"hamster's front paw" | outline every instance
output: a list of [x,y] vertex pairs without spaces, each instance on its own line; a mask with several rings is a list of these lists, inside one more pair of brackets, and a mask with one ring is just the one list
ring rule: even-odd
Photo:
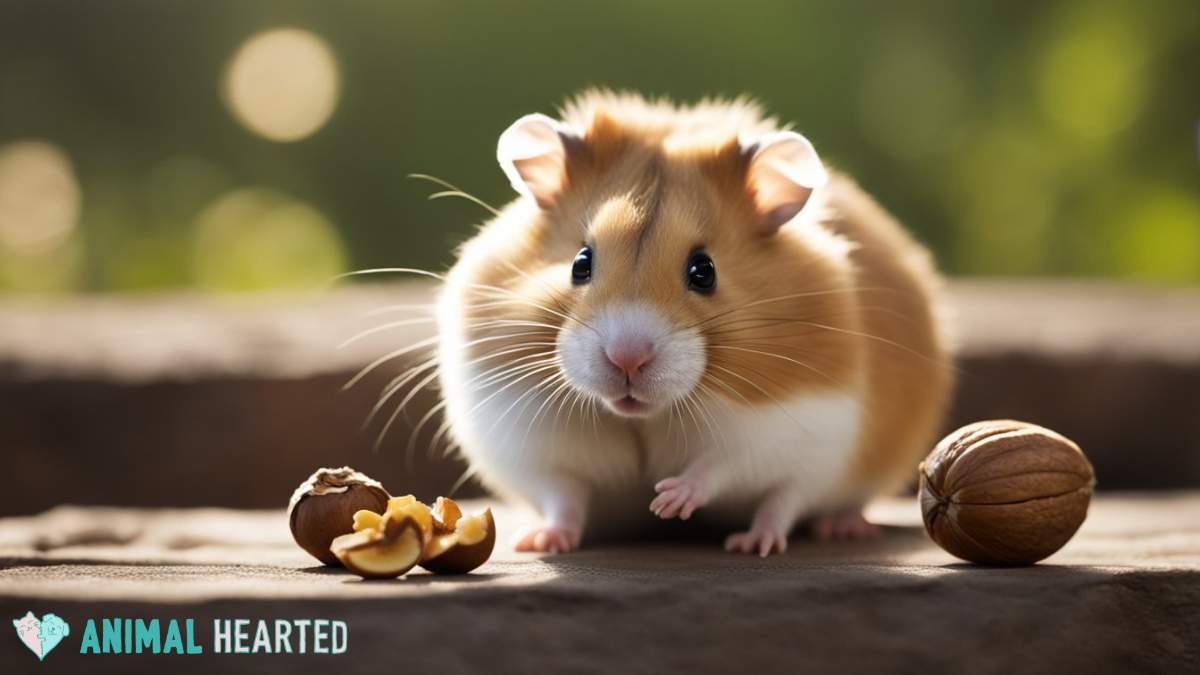
[[697,508],[704,506],[708,499],[703,483],[697,479],[683,476],[664,478],[654,486],[658,494],[651,503],[649,508],[658,518],[669,519],[677,516],[683,520],[687,520]]
[[514,546],[516,551],[527,552],[535,552],[556,554],[569,552],[578,548],[581,537],[581,529],[560,525],[544,525],[531,528],[518,536]]

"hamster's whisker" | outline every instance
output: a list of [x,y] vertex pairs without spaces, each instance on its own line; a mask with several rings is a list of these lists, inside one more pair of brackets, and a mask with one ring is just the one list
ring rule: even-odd
[[[436,307],[436,303],[427,303],[425,304],[400,304],[380,306],[363,313],[361,316],[366,317],[372,317],[392,313],[404,311],[419,312],[432,312]],[[472,305],[472,309],[484,309],[502,306],[516,302],[510,299],[501,299]]]
[[[852,312],[825,312],[809,317],[803,315],[797,316],[781,316],[763,315],[733,319],[716,324],[702,331],[706,335],[716,335],[754,330],[786,324],[791,324],[813,318],[843,316],[856,314],[858,310],[895,311],[888,308],[865,308],[861,307]],[[742,328],[736,329],[730,327],[745,324]],[[897,312],[897,316],[903,316]]]
[[798,324],[845,334],[857,336],[866,339],[874,340],[890,346],[933,364],[943,367],[955,368],[929,356],[895,341],[879,336],[867,333],[814,322],[797,320],[792,322]]
[[[476,283],[463,283],[464,287],[494,292],[537,308],[560,317],[566,320],[575,321],[586,327],[585,323],[574,317],[557,311],[509,289],[493,285]],[[422,269],[402,267],[387,267],[357,270],[337,275],[331,278],[331,282],[351,277],[375,274],[411,274],[431,278],[442,282],[446,280],[445,275]]]
[[509,378],[509,376],[525,372],[534,368],[554,363],[556,356],[545,354],[537,354],[538,360],[519,364],[504,364],[480,374],[468,382],[472,390],[478,390]]
[[378,413],[389,400],[408,383],[424,371],[438,366],[438,359],[436,355],[396,376],[382,391],[379,398],[360,427],[364,430],[369,427]]
[[[840,364],[839,360],[828,354],[824,354],[792,345],[781,345],[776,342],[770,342],[770,338],[756,339],[746,340],[734,340],[724,343],[730,347],[742,347],[748,349],[758,349],[783,357],[782,351],[797,354],[796,359],[812,369],[823,363],[832,366]],[[847,391],[854,388],[844,382],[838,381],[823,371],[817,373]]]
[[705,398],[702,391],[697,388],[694,392],[690,392],[689,395],[694,395],[698,408],[710,429],[716,431],[713,435],[713,440],[717,447],[728,447],[728,440],[723,430],[720,425],[716,423],[716,419]]
[[600,441],[599,432],[600,416],[598,408],[598,400],[596,397],[588,395],[588,399],[591,405],[594,436],[598,442]]
[[437,319],[434,317],[420,317],[388,322],[365,330],[345,340],[336,347],[339,350],[343,349],[354,343],[371,335],[401,327],[420,324],[431,323]]
[[[474,415],[480,408],[511,387],[541,372],[553,369],[560,369],[560,365],[556,362],[534,368],[529,370],[519,377],[508,382],[487,396],[477,403],[468,411],[468,415]],[[495,419],[499,420],[503,418],[502,414]]]
[[447,492],[445,496],[452,498],[458,489],[459,489],[471,478],[477,473],[477,469],[472,466],[468,466]]
[[586,419],[587,401],[586,394],[580,390],[576,390],[575,394],[568,412],[568,418],[565,427],[569,429],[570,422],[574,415],[576,407],[578,405],[580,419],[579,423],[583,428],[586,424]]
[[456,197],[464,199],[491,211],[493,215],[500,215],[497,211],[492,210],[492,207],[474,196],[458,190],[446,190],[429,194],[427,198],[430,201],[448,197]]
[[838,312],[828,312],[827,316],[852,316],[857,313],[876,312],[874,313],[886,314],[897,320],[902,321],[911,325],[917,325],[921,322],[909,314],[890,307],[875,305],[859,305],[853,308],[848,308],[844,311]]
[[731,393],[739,398],[748,408],[755,409],[755,406],[743,395],[735,388],[730,385],[721,378],[707,371],[701,379],[708,378],[714,383],[724,388]]
[[478,323],[468,324],[468,327],[474,329],[483,329],[500,326],[501,327],[538,327],[557,332],[562,330],[560,326],[533,321],[518,319],[489,319]]
[[524,447],[528,439],[530,434],[538,419],[551,403],[562,394],[565,388],[570,387],[569,383],[564,376],[559,378],[560,383],[545,399],[536,411],[528,423],[518,447]]
[[379,434],[373,447],[373,451],[377,452],[384,438],[395,421],[408,404],[418,393],[422,389],[437,377],[438,373],[436,369],[410,389],[390,415]]
[[[847,392],[853,391],[854,388],[847,383],[831,376],[811,364],[779,354],[767,351],[740,347],[736,345],[709,345],[713,347],[742,351],[773,357],[784,360],[805,368],[822,377],[840,389]],[[851,396],[849,400],[856,406],[865,419],[871,419],[870,411],[862,401],[857,396]],[[788,350],[806,354],[811,358],[814,354],[798,348],[791,348]],[[747,341],[741,343],[757,345],[759,343]]]
[[[696,384],[696,388],[709,400],[722,405],[730,412],[736,414],[736,412],[730,403],[720,396],[710,387],[705,384],[702,377]],[[713,418],[717,419],[716,413],[713,413]]]
[[[878,341],[939,366],[948,368],[957,373],[957,368],[950,364],[943,363],[925,354],[901,344],[883,337],[864,332],[829,325],[800,318],[784,317],[758,317],[758,320],[765,320],[773,322],[760,328],[786,324],[806,326],[819,330],[824,330],[861,337],[867,339]],[[739,322],[756,320],[751,318],[730,321],[717,327],[724,328]],[[738,331],[710,331],[705,334],[709,336],[731,332],[743,332],[750,329],[744,328]]]
[[736,414],[737,410],[733,406],[725,397],[719,396],[717,392],[711,387],[707,386],[704,382],[704,376],[700,379],[695,386],[700,389],[712,400],[721,404],[730,412]]
[[[535,394],[548,383],[554,383],[566,376],[555,366],[550,366],[556,370],[542,377],[536,382],[532,384],[513,401],[503,412],[494,419],[488,430],[484,433],[484,437],[490,437],[499,423],[507,418],[514,408],[523,401],[527,401],[515,418],[519,419],[531,401],[530,396]],[[507,440],[508,436],[512,430],[511,425],[502,440]]]
[[782,295],[750,302],[710,316],[690,325],[682,327],[685,329],[697,327],[719,318],[761,305],[788,300],[839,294],[846,293],[861,293],[884,292],[912,296],[913,293],[899,289],[888,287],[853,287],[851,288],[843,288],[829,289]]
[[720,425],[714,425],[714,419],[711,411],[700,394],[699,390],[688,391],[686,397],[690,399],[694,398],[697,410],[708,428],[714,444],[718,447],[727,447],[728,444],[723,431],[718,432]]
[[423,311],[431,311],[436,307],[432,302],[425,304],[400,304],[381,306],[368,311],[362,314],[363,317],[372,317],[395,312],[406,311],[412,311],[416,312]]
[[[368,417],[367,424],[389,398],[422,371],[427,369],[432,365],[439,365],[439,356],[435,355],[429,359],[409,369],[392,380],[385,389],[380,400],[373,409]],[[489,352],[465,362],[461,365],[473,365],[490,359],[533,349],[538,346],[555,346],[555,342],[538,342],[534,343],[526,343],[520,346]],[[499,366],[485,371],[472,378],[469,383],[474,382],[480,378],[517,363],[529,359],[549,356],[554,352],[545,350],[515,359]]]
[[684,326],[683,329],[695,328],[722,317],[761,305],[795,299],[853,292],[860,289],[848,288],[839,288],[782,295],[750,302],[712,315],[691,324]]
[[690,417],[697,433],[701,433],[701,429],[699,421],[693,409],[693,406],[689,397],[690,393],[689,394],[680,399],[681,405]]
[[[558,343],[552,342],[531,342],[503,349],[485,352],[484,354],[466,361],[460,365],[466,366],[475,365],[484,361],[530,350],[539,347],[553,347]],[[548,355],[554,352],[543,350],[537,354],[529,356]],[[509,362],[510,365],[529,357],[520,357]]]
[[741,369],[754,376],[758,379],[760,384],[770,386],[775,392],[783,392],[788,390],[787,384],[775,378],[773,370],[768,373],[765,373],[753,367],[744,360],[750,357],[743,357],[739,354],[721,354],[712,356],[712,362],[732,367]]
[[571,396],[571,401],[567,410],[567,418],[564,423],[564,433],[570,432],[572,422],[577,406],[579,411],[579,424],[581,429],[585,428],[586,394],[581,390],[573,388]]
[[499,216],[501,212],[494,207],[464,190],[445,180],[431,175],[419,173],[414,173],[405,176],[410,179],[425,180],[446,188],[446,191],[432,194],[427,198],[431,200],[435,199],[452,196],[460,197],[478,205],[488,211],[494,216]]
[[[441,444],[452,425],[452,418],[447,414],[442,423],[435,432],[431,440],[427,456],[431,457],[434,450]],[[453,443],[447,445],[444,454],[448,454],[449,449],[453,446]]]
[[[700,381],[707,379],[728,391],[739,399],[744,402],[748,409],[759,415],[765,414],[761,408],[753,404],[738,391],[723,379],[710,372],[705,372]],[[810,430],[789,415],[787,416],[792,419],[803,432],[807,434],[811,434]],[[733,409],[732,404],[723,401],[732,412]]]
[[[537,283],[547,290],[551,298],[558,310],[564,313],[564,317],[569,310],[563,304],[560,290],[553,287],[543,279],[533,276],[508,260],[502,260],[503,264],[520,275]],[[589,324],[581,319],[574,317],[570,317],[574,320],[595,332],[595,329]]]
[[[697,432],[703,435],[703,429],[696,420],[698,416],[700,421],[706,421],[703,414],[696,401],[695,390],[687,392],[684,396],[683,399],[688,405],[691,410],[694,411],[693,417],[693,421],[697,423]],[[716,444],[715,432],[710,427],[708,431],[713,440]]]
[[506,385],[521,381],[527,375],[535,375],[550,370],[549,366],[555,365],[548,360],[525,364],[506,370],[502,373],[490,377],[486,382],[475,384],[471,386],[472,391],[480,391],[496,385]]
[[718,364],[710,362],[710,366],[719,370],[727,374],[737,378],[753,388],[769,400],[776,404],[782,410],[790,416],[790,414],[778,399],[757,383],[742,375],[732,370]]
[[500,262],[512,271],[525,278],[537,283],[550,293],[557,303],[559,290],[553,287],[543,279],[531,275],[527,272],[507,259]]
[[[778,409],[800,429],[805,433],[811,435],[811,430],[797,419],[793,415],[781,401],[757,383],[738,373],[717,364],[710,364],[711,366],[719,369],[745,382],[772,402]],[[766,377],[760,372],[747,366],[740,364],[742,368],[776,386],[780,385]]]
[[[568,321],[574,321],[587,328],[594,331],[595,329],[582,320],[568,314],[566,308],[562,307],[560,300],[556,295],[557,291],[550,289],[552,297],[559,306],[560,310],[553,309],[535,301],[526,296],[506,288],[491,285],[475,283],[468,283],[467,287],[499,293],[521,301]],[[543,280],[536,280],[543,284]]]
[[667,410],[667,428],[665,434],[669,439],[673,428],[673,414],[675,410],[675,403],[677,399],[673,398],[669,402]]
[[489,335],[474,339],[460,346],[461,350],[465,351],[470,348],[486,342],[494,342],[498,340],[513,339],[523,337],[546,337],[545,331],[525,331],[514,333],[506,333],[495,335]]
[[679,425],[682,439],[682,443],[679,447],[679,451],[685,455],[690,444],[687,431],[687,426],[683,417],[682,408],[682,402],[679,398],[672,402],[672,406],[679,418]]
[[[568,388],[560,398],[557,408],[553,414],[553,421],[551,429],[551,437],[556,443],[560,441],[559,433],[559,424],[563,419],[563,411],[566,403],[578,395],[578,392],[572,388]],[[565,383],[569,385],[569,381],[564,380]]]
[[746,330],[756,328],[765,328],[783,324],[792,323],[805,317],[801,316],[788,316],[757,315],[753,316],[735,318],[705,327],[703,331],[705,335],[718,334],[725,332],[732,332],[729,327],[736,326],[743,326],[740,330]]
[[416,350],[432,346],[440,339],[436,335],[413,344],[386,354],[376,359],[363,368],[344,385],[342,386],[341,390],[346,391],[354,386],[368,374],[381,365],[386,362],[412,352]]
[[[373,361],[363,368],[342,387],[340,391],[346,391],[353,387],[371,372],[386,362],[420,349],[433,346],[439,341],[440,336],[435,335],[384,355]],[[544,335],[543,331],[524,331],[515,333],[509,333],[501,335],[487,336],[472,340],[462,345],[463,349],[487,342],[539,335]]]
[[465,287],[499,294],[503,297],[507,297],[512,299],[521,301],[544,310],[558,315],[565,319],[578,321],[582,324],[583,322],[568,315],[559,313],[555,310],[535,301],[527,296],[507,288],[488,284],[484,284],[472,282],[463,284]]
[[413,466],[413,456],[417,440],[421,430],[427,422],[440,411],[446,407],[447,401],[444,398],[428,410],[413,427],[406,445],[405,458],[405,465],[410,471]]
[[809,370],[826,379],[839,387],[846,388],[845,384],[833,378],[810,364],[785,356],[775,353],[754,349],[725,344],[721,345],[713,345],[709,344],[710,348],[733,350],[766,356],[782,360]]
[[383,268],[372,268],[357,270],[339,274],[331,277],[330,281],[334,282],[352,277],[376,274],[411,274],[435,279],[439,281],[445,281],[444,275],[434,272],[417,268],[397,267],[385,267]]
[[[475,355],[471,359],[457,362],[464,366],[479,366],[479,370],[486,367],[487,369],[502,368],[507,365],[514,365],[530,358],[538,356],[547,356],[555,353],[554,342],[540,341],[533,343],[514,345],[508,342],[502,343],[496,349],[485,351],[472,350]],[[501,359],[496,362],[485,366],[480,364],[496,359]]]

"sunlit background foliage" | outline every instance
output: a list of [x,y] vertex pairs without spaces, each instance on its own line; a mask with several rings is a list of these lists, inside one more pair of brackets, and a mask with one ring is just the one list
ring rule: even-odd
[[495,2],[393,0],[372,2],[201,0],[3,0],[0,4],[0,289],[23,292],[193,288],[220,291],[316,286],[343,270],[390,264],[440,268],[486,214],[466,201],[424,199],[437,187],[404,177],[415,172],[438,175],[495,204],[513,196],[493,161],[496,135],[526,111],[550,111],[568,95],[591,84],[682,98],[749,93],[810,137],[828,161],[851,172],[934,249],[943,267],[955,274],[1111,277],[1170,283],[1200,282],[1200,175],[1197,168],[1197,120],[1200,115],[1200,1],[1138,0],[892,2],[864,0],[798,2],[663,0]]

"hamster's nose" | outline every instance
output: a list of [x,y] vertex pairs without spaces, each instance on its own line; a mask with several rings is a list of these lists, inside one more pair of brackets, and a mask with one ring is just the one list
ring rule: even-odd
[[653,345],[648,343],[611,345],[605,349],[605,354],[608,360],[628,377],[636,375],[653,357]]

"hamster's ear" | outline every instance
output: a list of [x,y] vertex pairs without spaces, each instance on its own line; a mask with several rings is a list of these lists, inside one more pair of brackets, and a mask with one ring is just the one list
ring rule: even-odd
[[541,207],[546,208],[550,206],[557,195],[566,185],[566,168],[568,149],[578,141],[578,136],[563,123],[541,114],[531,114],[520,118],[501,134],[497,148],[497,159],[512,185],[519,193],[533,197]]
[[747,186],[753,198],[760,225],[764,230],[773,231],[793,218],[805,205],[813,190],[825,184],[829,177],[811,143],[802,135],[789,131],[770,133],[751,140],[741,139],[742,150],[750,157],[747,172]]

